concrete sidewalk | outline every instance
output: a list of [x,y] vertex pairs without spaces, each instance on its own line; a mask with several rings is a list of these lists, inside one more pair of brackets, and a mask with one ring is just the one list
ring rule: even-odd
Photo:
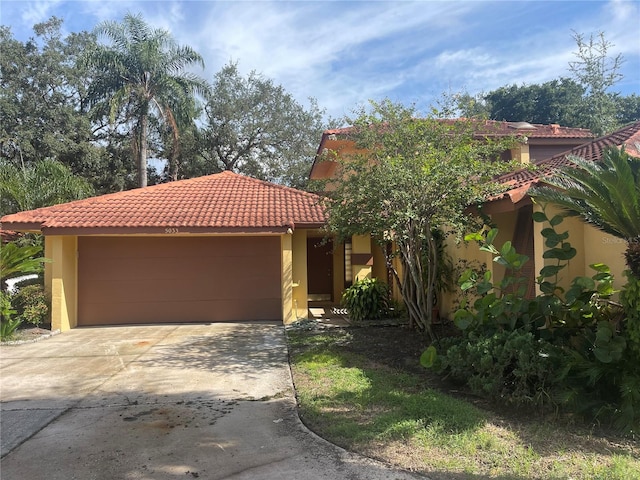
[[0,378],[2,459],[0,463],[0,475],[3,480],[138,479],[156,480],[186,478],[229,479],[405,479],[424,477],[390,469],[384,465],[344,451],[317,437],[302,425],[297,415],[282,326],[271,323],[139,326],[76,329],[38,343],[0,347]]

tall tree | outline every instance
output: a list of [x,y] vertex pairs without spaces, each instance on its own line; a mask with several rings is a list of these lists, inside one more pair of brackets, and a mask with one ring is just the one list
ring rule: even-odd
[[103,102],[107,103],[110,121],[115,122],[118,116],[129,123],[132,136],[132,147],[138,171],[139,187],[147,186],[147,162],[150,120],[152,116],[172,130],[175,139],[179,136],[176,118],[182,115],[181,105],[190,105],[195,94],[205,94],[208,90],[207,82],[184,69],[196,65],[205,66],[202,57],[188,46],[179,46],[167,30],[150,28],[139,15],[126,14],[122,22],[105,21],[95,28],[96,35],[106,38],[110,42],[87,53],[86,62],[98,71],[89,89],[93,102]]
[[623,76],[620,71],[623,60],[622,53],[610,57],[610,51],[614,44],[605,39],[605,35],[602,31],[595,37],[592,33],[587,40],[584,35],[573,31],[573,37],[578,49],[574,54],[578,58],[574,61],[569,63],[569,69],[577,83],[585,88],[586,93],[583,116],[589,125],[585,125],[598,135],[603,135],[612,131],[617,127],[615,119],[616,109],[615,96],[608,90],[621,80]]
[[35,36],[24,43],[14,39],[9,28],[0,26],[0,119],[0,159],[11,162],[18,166],[27,166],[44,159],[55,159],[67,164],[75,174],[87,173],[88,178],[100,161],[101,147],[93,142],[92,126],[87,111],[86,86],[88,72],[77,64],[77,60],[84,51],[95,45],[95,38],[86,32],[71,34],[63,38],[61,32],[62,20],[52,16],[48,21],[34,25]]
[[626,96],[616,96],[616,123],[621,126],[637,121],[640,121],[640,96],[634,94]]
[[204,154],[208,161],[207,173],[225,170],[232,170],[263,179],[298,187],[304,186],[317,148],[318,139],[324,128],[322,117],[323,111],[319,109],[314,99],[310,99],[310,106],[307,110],[280,86],[254,72],[245,77],[239,73],[237,64],[231,63],[220,70],[215,77],[211,94],[206,103],[206,126],[204,136]]
[[483,96],[489,106],[489,118],[497,120],[516,121],[526,121],[532,123],[548,124],[557,123],[562,125],[575,126],[579,121],[578,113],[581,108],[583,101],[584,88],[573,80],[565,78],[561,78],[540,84],[526,85],[519,86],[515,85],[501,87]]
[[[463,232],[472,220],[465,210],[469,205],[482,199],[491,192],[495,194],[497,186],[492,182],[493,176],[511,166],[502,162],[486,161],[496,158],[512,144],[504,140],[475,138],[473,121],[441,121],[434,117],[416,119],[415,110],[387,101],[372,104],[371,111],[361,110],[355,120],[346,120],[353,125],[353,138],[362,153],[342,159],[340,181],[331,184],[336,186],[328,201],[328,230],[344,240],[355,234],[369,235],[380,244],[401,291],[412,325],[431,334],[432,308],[439,268],[438,239],[434,230],[445,227],[454,232]],[[393,269],[392,257],[399,257],[403,268],[401,273]],[[394,248],[388,252],[386,244],[392,239]]]

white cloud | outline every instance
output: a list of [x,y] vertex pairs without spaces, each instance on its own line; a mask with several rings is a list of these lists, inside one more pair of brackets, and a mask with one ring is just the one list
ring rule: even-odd
[[30,27],[38,23],[46,21],[52,14],[56,7],[60,4],[62,0],[39,0],[35,1],[30,1],[22,3],[23,7],[22,13],[21,15],[22,21]]
[[[237,61],[243,74],[255,70],[281,84],[302,103],[311,95],[335,117],[349,112],[358,104],[387,96],[406,103],[414,101],[425,102],[446,90],[456,91],[466,88],[471,93],[486,92],[507,84],[538,83],[569,75],[567,65],[575,48],[570,29],[587,34],[602,30],[625,58],[625,89],[636,92],[640,91],[640,34],[637,25],[640,18],[640,2],[620,0],[601,2],[555,2],[409,1],[381,2],[273,1],[87,0],[83,1],[39,0],[21,3],[3,0],[3,18],[19,18],[28,28],[54,14],[65,19],[65,28],[73,31],[90,30],[102,19],[119,20],[128,11],[141,14],[150,25],[168,29],[180,44],[189,45],[204,56],[206,72],[197,72],[209,80],[229,60]],[[558,14],[550,17],[550,8]]]

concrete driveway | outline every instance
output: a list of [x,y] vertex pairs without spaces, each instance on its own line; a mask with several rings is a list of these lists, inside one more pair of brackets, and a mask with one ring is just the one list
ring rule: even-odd
[[391,469],[381,464],[344,451],[317,437],[302,425],[297,415],[282,326],[271,323],[138,326],[76,329],[37,343],[0,347],[0,379],[2,455],[0,473],[2,480],[179,479],[396,479],[425,478]]

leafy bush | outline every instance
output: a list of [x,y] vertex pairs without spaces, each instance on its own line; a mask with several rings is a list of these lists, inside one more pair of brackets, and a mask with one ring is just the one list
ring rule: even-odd
[[472,292],[476,299],[471,306],[464,302],[454,316],[455,323],[463,332],[463,339],[441,342],[439,350],[446,352],[438,355],[432,346],[421,356],[421,363],[467,384],[475,393],[509,403],[543,405],[552,399],[554,403],[597,420],[612,420],[615,426],[628,432],[640,431],[640,339],[640,281],[631,276],[621,295],[621,305],[611,300],[613,293],[613,277],[608,267],[602,264],[590,265],[595,272],[592,277],[576,277],[566,291],[558,284],[559,274],[577,253],[568,241],[568,233],[555,230],[564,220],[559,214],[549,219],[543,211],[534,213],[534,221],[549,223],[542,231],[547,249],[542,257],[557,261],[542,268],[537,279],[542,294],[531,300],[524,299],[525,280],[518,273],[528,258],[516,252],[509,241],[498,250],[493,244],[497,230],[467,237],[479,241],[481,250],[494,253],[494,261],[508,269],[505,277],[497,284],[492,283],[489,271],[482,274],[467,270],[460,279],[461,288]]
[[564,348],[564,366],[558,377],[558,400],[562,405],[591,419],[601,421],[612,420],[615,427],[623,431],[634,433],[640,432],[640,376],[636,367],[640,364],[640,355],[628,348],[625,338],[617,332],[610,322],[602,321],[594,328],[586,328],[572,339],[572,346]]
[[346,307],[349,313],[351,320],[358,322],[367,319],[378,319],[387,315],[389,310],[390,303],[388,286],[384,283],[377,279],[372,279],[366,278],[356,282],[344,291],[342,298],[342,305]]
[[510,404],[541,406],[549,404],[560,352],[558,348],[543,340],[537,338],[530,332],[519,329],[511,331],[499,331],[487,336],[470,332],[466,338],[446,340],[440,347],[449,345],[445,354],[440,357],[437,363],[437,370],[451,377],[458,382],[466,383],[473,392],[482,396]]
[[17,311],[17,316],[25,322],[32,324],[38,327],[45,323],[49,323],[49,301],[44,291],[44,287],[40,284],[33,284],[22,287],[13,297],[13,304]]

